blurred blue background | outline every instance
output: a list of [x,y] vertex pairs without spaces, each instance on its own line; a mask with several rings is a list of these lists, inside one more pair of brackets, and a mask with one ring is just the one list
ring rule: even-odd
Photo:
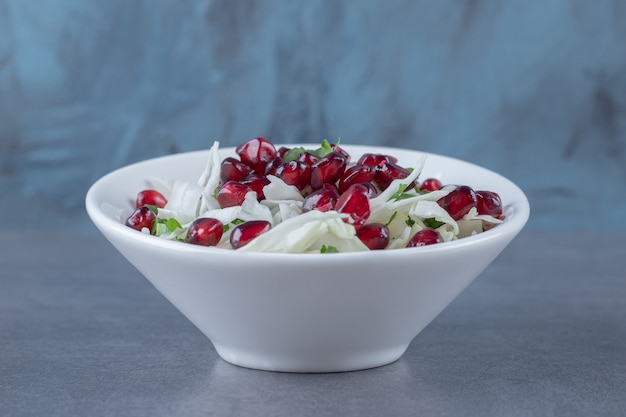
[[458,157],[494,169],[519,184],[530,197],[532,212],[528,228],[571,229],[626,229],[626,25],[626,2],[621,0],[519,1],[504,2],[495,0],[438,1],[314,0],[300,1],[206,0],[202,1],[150,0],[0,0],[0,213],[4,229],[91,229],[82,201],[90,184],[103,174],[134,161],[172,153],[206,148],[216,139],[227,147],[261,135],[275,142],[318,142],[323,138],[342,138],[343,142],[406,147]]

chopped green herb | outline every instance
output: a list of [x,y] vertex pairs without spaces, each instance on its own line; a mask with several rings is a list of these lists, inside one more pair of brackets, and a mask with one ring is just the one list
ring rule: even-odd
[[224,232],[228,232],[226,231],[230,230],[230,224],[236,226],[240,224],[245,222],[245,221],[239,218],[236,218],[228,224],[225,224],[223,230]]
[[408,227],[413,227],[415,224],[415,220],[413,220],[409,215],[407,219],[405,222],[406,223]]
[[321,146],[321,147],[313,151],[310,151],[311,153],[320,158],[324,157],[325,156],[333,151],[332,145],[329,143],[327,139],[323,139]]
[[151,234],[158,236],[172,232],[173,232],[179,228],[182,228],[181,224],[174,218],[167,219],[158,219],[153,221],[151,229]]
[[290,162],[296,159],[301,154],[307,152],[306,148],[300,147],[295,147],[286,152],[283,158],[284,163],[285,162]]
[[394,211],[388,222],[384,225],[388,227],[395,218],[397,214],[397,211]]
[[404,192],[408,186],[407,184],[400,184],[398,187],[398,191],[391,196],[388,201],[394,200],[395,201],[402,200],[410,198],[415,197],[415,194],[406,193]]
[[152,223],[152,227],[151,234],[157,236],[168,233],[168,229],[165,223],[159,220],[157,220]]
[[407,184],[401,184],[398,186],[398,190],[390,197],[388,201],[394,200],[398,200],[398,199],[403,193],[407,187]]
[[323,244],[320,250],[320,253],[339,253],[339,250],[335,247],[331,245],[328,246],[324,245]]
[[435,229],[436,229],[443,225],[445,223],[439,221],[434,218],[428,218],[424,219],[424,224],[428,227]]
[[217,196],[220,190],[221,190],[221,186],[219,184],[214,191],[212,196],[216,199],[217,199]]
[[156,216],[158,213],[158,207],[154,205],[150,205],[146,204],[145,206],[148,207]]
[[165,223],[168,229],[172,232],[179,228],[182,228],[182,225],[174,218],[169,218]]
[[[298,158],[299,155],[307,152],[319,158],[321,158],[333,151],[332,145],[328,141],[327,139],[324,139],[320,147],[316,149],[306,149],[303,147],[297,147],[293,148],[286,152],[283,158],[284,162],[289,162]],[[340,142],[338,140],[337,144]]]

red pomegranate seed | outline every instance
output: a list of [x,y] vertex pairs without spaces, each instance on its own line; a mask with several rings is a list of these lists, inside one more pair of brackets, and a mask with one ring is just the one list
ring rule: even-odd
[[283,162],[283,161],[282,157],[277,156],[271,161],[266,165],[265,171],[265,175],[275,175],[276,171],[278,168]]
[[277,151],[277,156],[281,158],[282,159],[284,158],[286,153],[291,150],[290,149],[290,148],[282,146]]
[[408,243],[406,247],[419,247],[439,243],[443,242],[441,235],[435,230],[430,228],[426,228],[417,232],[411,239]]
[[320,189],[328,189],[333,191],[339,195],[339,192],[337,188],[334,184],[325,183]]
[[350,223],[357,227],[362,226],[370,215],[370,208],[368,194],[368,188],[364,185],[359,183],[353,185],[340,196],[335,206],[335,210],[341,213],[349,214],[352,221]]
[[429,178],[425,180],[424,180],[420,186],[419,189],[422,191],[436,191],[442,188],[442,183],[437,179],[433,178]]
[[356,183],[369,183],[373,181],[376,173],[373,167],[369,165],[359,164],[361,165],[356,165],[346,170],[340,179],[338,183],[338,190],[342,193],[346,190],[352,185]]
[[379,193],[378,190],[374,184],[370,182],[362,182],[364,183],[359,183],[367,187],[368,191],[368,198],[373,199],[371,198],[375,198],[378,194]]
[[151,231],[153,222],[156,220],[156,216],[152,210],[146,206],[141,206],[134,211],[126,220],[125,225],[139,231],[141,231],[144,227],[149,229]]
[[299,162],[300,161],[304,162],[310,166],[319,161],[320,158],[314,155],[309,152],[305,152],[301,154],[296,158]]
[[330,188],[321,188],[313,192],[306,197],[303,202],[302,207],[302,212],[307,212],[312,210],[316,210],[324,212],[334,209],[336,204],[339,197],[338,193],[334,190]]
[[230,243],[234,250],[244,246],[255,238],[271,229],[271,225],[268,221],[258,220],[251,220],[237,225],[232,231],[230,237]]
[[502,202],[500,197],[497,193],[489,191],[481,190],[475,192],[477,199],[477,208],[478,214],[484,214],[492,216],[496,218],[501,218],[503,213]]
[[[376,172],[375,181],[381,190],[388,188],[392,181],[396,179],[402,179],[407,177],[411,174],[408,170],[400,166],[393,162],[388,161],[376,166]],[[410,185],[408,188],[412,188]]]
[[380,223],[372,223],[364,225],[359,229],[357,231],[356,236],[371,250],[385,249],[389,242],[389,231],[388,227]]
[[265,196],[263,192],[263,188],[271,182],[267,178],[267,177],[254,174],[250,174],[239,182],[248,186],[257,193],[257,200],[260,201],[265,199]]
[[221,208],[224,208],[241,205],[245,199],[247,193],[253,189],[249,186],[236,181],[228,181],[227,183],[223,184],[217,195],[217,201]]
[[249,175],[253,173],[254,171],[250,166],[236,159],[231,157],[227,157],[222,161],[220,171],[220,178],[223,183],[233,180],[238,181]]
[[339,180],[344,173],[347,163],[347,158],[340,153],[332,151],[317,162],[311,166],[311,177],[310,182],[313,189],[320,189],[326,183],[333,184]]
[[477,206],[477,198],[473,189],[468,186],[458,186],[446,196],[438,200],[438,204],[447,211],[454,220],[459,220],[468,213],[472,208]]
[[163,208],[167,203],[167,199],[158,191],[151,189],[147,189],[149,190],[144,190],[138,193],[135,204],[135,209],[145,205],[151,205],[155,206],[159,208]]
[[277,152],[273,144],[269,141],[263,138],[256,138],[237,146],[236,151],[242,162],[252,167],[255,172],[260,175],[264,175],[267,164],[275,158],[277,154]]
[[275,176],[281,179],[287,184],[295,186],[300,190],[301,190],[308,186],[311,178],[311,167],[302,161],[294,160],[282,164],[276,169]]
[[186,242],[188,243],[205,246],[216,246],[219,242],[223,234],[224,226],[220,220],[212,218],[197,218],[189,227],[186,238]]
[[346,159],[346,163],[350,161],[350,157],[349,153],[339,146],[340,145],[335,144],[331,144],[331,150],[340,154]]
[[397,163],[397,158],[392,156],[383,154],[365,153],[358,160],[357,164],[363,164],[372,166],[376,166],[386,162],[390,162]]

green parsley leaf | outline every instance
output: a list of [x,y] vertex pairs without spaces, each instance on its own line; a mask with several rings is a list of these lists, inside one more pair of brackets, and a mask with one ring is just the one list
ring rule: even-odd
[[285,162],[290,162],[296,159],[301,154],[307,152],[306,148],[300,147],[295,147],[286,152],[283,158],[284,163]]
[[237,218],[232,221],[231,220],[231,224],[238,225],[245,222],[245,221],[239,218]]
[[398,212],[396,211],[394,211],[388,222],[384,225],[388,227],[395,218]]
[[179,228],[182,228],[182,225],[174,218],[170,218],[165,222],[167,229],[171,232],[172,232]]
[[284,162],[289,162],[298,158],[299,155],[303,153],[310,153],[316,157],[321,158],[325,156],[333,151],[333,147],[327,139],[323,139],[320,147],[316,149],[306,149],[303,147],[297,147],[293,148],[286,152],[283,158]]
[[327,155],[333,151],[332,145],[330,143],[327,139],[323,139],[321,146],[317,149],[313,151],[311,151],[311,153],[320,158],[321,158]]
[[172,232],[178,229],[178,228],[182,228],[181,224],[174,218],[167,219],[156,219],[152,224],[151,230],[151,234],[158,236]]
[[399,198],[403,193],[407,187],[407,184],[401,184],[398,186],[398,190],[392,195],[388,201],[394,200],[398,200]]
[[397,201],[414,197],[416,196],[414,194],[406,193],[404,192],[408,186],[407,184],[400,184],[398,187],[398,191],[391,196],[388,201],[392,200]]
[[426,218],[428,219],[424,219],[424,224],[428,227],[435,229],[436,229],[443,225],[445,223],[439,221],[434,218]]
[[158,213],[158,207],[155,205],[151,205],[147,204],[144,206],[148,207],[156,216]]
[[406,223],[408,227],[413,227],[415,224],[415,220],[413,220],[409,215],[407,219],[405,222]]
[[320,253],[339,253],[339,250],[335,247],[331,245],[328,246],[324,245],[323,244],[320,250]]
[[155,221],[154,221],[152,225],[152,228],[151,233],[156,236],[161,236],[159,235],[165,234],[169,232],[165,219],[159,219]]

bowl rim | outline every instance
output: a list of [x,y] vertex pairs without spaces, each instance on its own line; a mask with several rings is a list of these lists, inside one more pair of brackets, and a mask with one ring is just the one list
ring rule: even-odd
[[[400,248],[389,250],[346,252],[329,254],[317,253],[283,253],[239,251],[228,249],[187,244],[158,238],[132,229],[117,221],[104,212],[103,207],[107,202],[100,199],[99,194],[114,180],[125,172],[144,164],[153,164],[161,161],[179,158],[189,158],[209,153],[208,149],[183,152],[141,160],[118,168],[97,179],[89,188],[85,197],[86,210],[93,223],[105,236],[114,233],[120,237],[141,244],[188,254],[198,253],[253,258],[271,259],[287,257],[294,260],[323,258],[327,262],[345,261],[347,259],[360,259],[365,256],[388,256],[403,256],[412,251],[415,255],[443,251],[458,250],[469,245],[505,237],[513,238],[520,232],[527,222],[530,215],[530,205],[527,197],[518,185],[497,172],[468,161],[449,156],[412,149],[371,145],[347,145],[340,145],[350,152],[351,149],[363,152],[371,151],[392,154],[397,151],[415,153],[444,159],[454,163],[462,163],[477,169],[507,184],[509,192],[517,197],[504,206],[513,208],[513,215],[497,226],[484,232],[452,241],[415,248]],[[291,147],[302,146],[308,149],[318,147],[320,144],[302,143],[279,143],[275,147],[286,146]],[[232,153],[236,147],[220,147],[220,153]]]

